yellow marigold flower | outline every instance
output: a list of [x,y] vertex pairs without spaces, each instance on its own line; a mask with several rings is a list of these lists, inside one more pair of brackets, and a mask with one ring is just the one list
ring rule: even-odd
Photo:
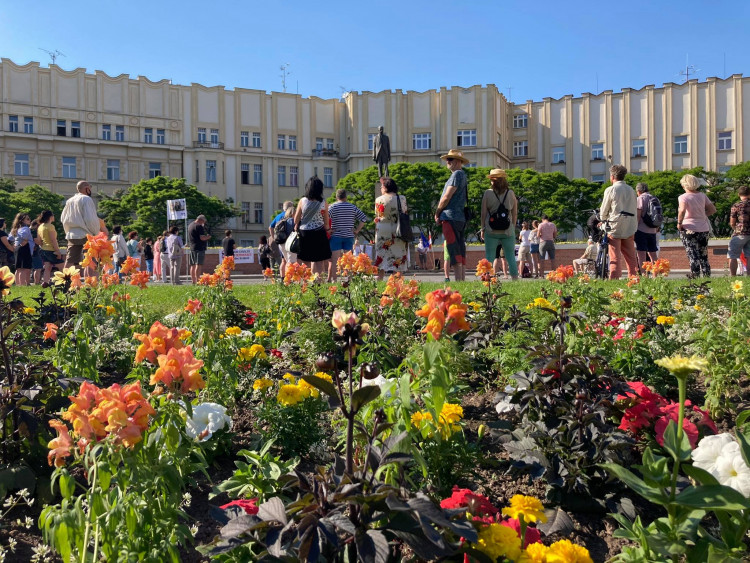
[[289,383],[294,384],[296,383],[296,378],[293,374],[289,373],[286,373],[283,377],[283,379],[288,381]]
[[31,307],[25,307],[22,311],[26,314],[33,314],[37,311],[33,308]]
[[494,561],[508,559],[515,561],[521,556],[521,541],[515,530],[500,524],[493,523],[481,529],[478,535],[478,549],[487,555]]
[[657,317],[656,322],[659,325],[673,325],[675,322],[675,317],[671,316],[665,316],[661,315]]
[[551,302],[550,302],[545,298],[535,298],[533,302],[528,304],[526,309],[541,308],[550,308],[554,309],[554,307]]
[[695,355],[687,357],[676,355],[675,356],[662,358],[655,361],[656,364],[668,370],[674,375],[679,378],[686,377],[695,371],[703,371],[707,369],[708,365],[708,361]]
[[267,357],[265,350],[263,346],[258,344],[253,344],[250,348],[250,353],[252,358],[266,359]]
[[294,303],[297,305],[301,305],[303,303],[299,300],[298,300]]
[[300,379],[297,384],[305,398],[311,397],[318,398],[320,394],[319,390],[302,379]]
[[318,372],[314,374],[316,377],[320,378],[332,383],[333,381],[332,376],[324,372]]
[[481,308],[481,304],[476,302],[473,302],[473,301],[467,304],[476,312],[478,312]]
[[271,334],[264,330],[259,330],[255,332],[255,336],[256,338],[260,338],[269,337],[270,335]]
[[255,380],[253,384],[253,389],[256,391],[261,391],[261,392],[270,387],[273,386],[273,381],[266,377]]
[[502,514],[519,520],[522,518],[528,523],[538,521],[543,522],[547,521],[543,506],[540,500],[532,496],[518,495],[514,495],[510,501],[510,506],[502,509]]
[[460,405],[448,403],[444,403],[439,416],[441,435],[446,439],[450,437],[450,435],[461,430],[461,426],[457,423],[463,418],[463,409]]
[[192,331],[185,329],[180,329],[178,332],[178,339],[179,339],[184,342],[192,336]]
[[285,384],[280,387],[277,396],[277,402],[285,406],[292,406],[298,403],[304,399],[301,389],[295,385],[291,384]]
[[541,543],[533,543],[528,545],[518,561],[518,563],[546,563],[547,559],[548,547]]
[[238,356],[237,354],[238,359],[239,359],[243,361],[249,361],[251,358],[250,348],[243,347],[238,350]]
[[279,322],[277,324],[277,330],[280,331],[282,330],[282,324],[283,323]]
[[696,296],[696,300],[701,300],[706,298],[706,295],[704,294],[699,294],[697,295]]
[[242,331],[241,330],[240,328],[236,326],[231,326],[233,327],[228,327],[225,332],[226,335],[231,336],[236,336],[240,335]]
[[411,423],[416,427],[421,429],[422,426],[425,421],[432,421],[433,419],[432,414],[428,412],[418,411],[413,413],[411,417]]
[[703,307],[697,304],[693,306],[696,311],[700,311],[704,308]]
[[114,315],[116,312],[116,310],[114,306],[106,306],[106,314],[109,316]]
[[594,563],[587,549],[577,545],[566,539],[554,543],[548,548],[546,562],[548,563]]

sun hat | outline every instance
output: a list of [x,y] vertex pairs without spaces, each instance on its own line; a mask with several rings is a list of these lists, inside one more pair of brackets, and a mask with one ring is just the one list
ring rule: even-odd
[[505,178],[507,177],[506,173],[503,169],[495,168],[497,169],[492,169],[487,177],[491,179],[496,178]]
[[463,155],[462,151],[455,149],[450,149],[448,154],[439,157],[444,160],[450,158],[454,159],[459,160],[464,163],[469,163],[470,161]]

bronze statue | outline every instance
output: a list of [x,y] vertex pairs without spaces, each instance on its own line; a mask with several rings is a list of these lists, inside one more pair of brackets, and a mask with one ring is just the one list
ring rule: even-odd
[[390,149],[390,144],[388,136],[384,132],[384,127],[380,126],[378,129],[378,133],[373,139],[373,159],[377,164],[379,177],[388,177],[388,164],[391,158]]

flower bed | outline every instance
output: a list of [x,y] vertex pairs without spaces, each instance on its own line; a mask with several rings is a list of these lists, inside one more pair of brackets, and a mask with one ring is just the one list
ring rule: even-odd
[[746,397],[748,302],[745,284],[678,283],[664,279],[670,265],[664,260],[648,267],[649,275],[617,283],[598,283],[562,267],[534,286],[532,297],[507,294],[485,259],[478,263],[475,282],[428,291],[397,274],[379,286],[366,257],[342,256],[338,285],[321,284],[300,264],[265,288],[264,302],[240,303],[232,286],[230,258],[188,292],[178,309],[157,318],[144,305],[149,281],[127,267],[122,284],[107,271],[112,254],[101,240],[91,238],[86,258],[97,274],[87,277],[66,269],[31,307],[13,299],[12,277],[0,268],[0,346],[4,360],[1,494],[6,498],[0,544],[6,557],[45,560],[54,551],[65,561],[121,560],[253,560],[271,557],[314,561],[356,556],[359,560],[604,561],[743,559],[750,512],[750,444],[744,433],[747,414],[734,411]]

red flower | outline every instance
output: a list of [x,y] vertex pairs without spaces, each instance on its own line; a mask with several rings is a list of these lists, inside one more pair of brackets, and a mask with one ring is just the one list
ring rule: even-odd
[[273,356],[278,358],[282,358],[283,355],[281,351],[277,349],[273,348],[269,350],[269,353]]
[[[525,536],[525,540],[523,543],[524,550],[529,544],[536,543],[541,543],[541,536],[540,531],[536,528],[531,526],[527,526]],[[520,527],[520,523],[517,519],[509,518],[498,523],[504,526],[513,529],[519,537],[521,532]]]
[[460,489],[455,485],[451,496],[441,501],[440,507],[450,509],[465,508],[473,515],[494,515],[501,511],[492,505],[487,497],[473,493],[470,489]]
[[251,310],[247,310],[245,313],[245,322],[248,326],[252,326],[257,318],[258,316],[256,313]]
[[258,513],[259,509],[256,504],[258,499],[254,498],[252,499],[240,499],[232,501],[224,505],[220,506],[221,509],[226,509],[235,506],[242,508],[246,513],[250,515],[254,515]]

